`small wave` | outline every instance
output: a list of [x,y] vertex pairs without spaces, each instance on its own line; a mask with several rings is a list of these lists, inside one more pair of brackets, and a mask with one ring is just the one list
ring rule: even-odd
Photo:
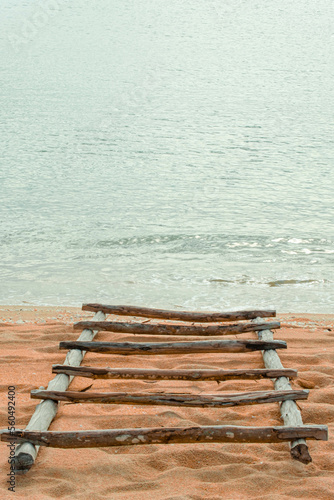
[[232,280],[218,279],[209,279],[208,281],[211,283],[227,283],[229,284],[234,282]]
[[266,285],[270,287],[276,287],[288,285],[316,285],[325,283],[329,283],[330,281],[325,279],[321,280],[311,279],[284,279],[272,280],[268,281],[244,276],[239,278],[229,280],[227,279],[213,278],[206,280],[210,283],[220,283],[223,285]]
[[302,280],[292,279],[288,279],[286,280],[278,280],[272,281],[265,283],[270,287],[275,287],[287,285],[295,285],[312,284],[316,284],[325,283],[329,281],[327,280],[316,280],[310,279]]

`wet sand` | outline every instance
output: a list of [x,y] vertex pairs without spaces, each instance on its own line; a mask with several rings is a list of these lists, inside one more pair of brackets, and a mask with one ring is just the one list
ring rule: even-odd
[[[5,443],[0,443],[0,461],[1,467],[0,498],[25,498],[38,500],[51,498],[161,500],[216,500],[220,499],[239,500],[332,499],[334,488],[334,369],[334,316],[305,314],[277,314],[283,328],[274,331],[274,339],[287,341],[289,349],[278,351],[284,367],[298,369],[298,378],[292,381],[292,388],[310,388],[309,400],[298,402],[305,424],[326,424],[329,428],[329,442],[308,441],[313,463],[305,465],[291,459],[288,444],[217,444],[153,445],[112,448],[66,450],[41,448],[34,466],[28,474],[16,477],[16,493],[8,492],[5,475],[9,472],[8,453]],[[63,363],[66,353],[58,350],[58,342],[65,340],[76,340],[80,334],[72,329],[72,323],[84,318],[91,319],[93,314],[76,308],[17,306],[0,306],[0,325],[1,429],[7,428],[7,386],[16,386],[16,429],[25,428],[38,401],[30,399],[30,390],[46,386],[52,377],[51,364]],[[116,428],[231,424],[240,425],[282,425],[278,403],[221,409],[82,404],[68,405],[61,403],[57,415],[49,430],[75,430]],[[214,368],[229,369],[246,367],[263,368],[261,352],[241,354],[220,354],[169,356],[109,356],[87,352],[82,365],[149,368]],[[213,382],[113,380],[94,380],[76,377],[69,388],[80,391],[93,382],[93,391],[123,391],[217,393],[272,389],[271,380]],[[146,337],[99,332],[95,340],[158,341],[167,337]],[[257,339],[256,333],[246,333],[237,337]]]

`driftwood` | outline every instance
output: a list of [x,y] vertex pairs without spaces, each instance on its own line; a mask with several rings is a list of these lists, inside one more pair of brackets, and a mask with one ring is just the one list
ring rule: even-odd
[[23,442],[28,440],[38,446],[46,446],[58,448],[84,448],[137,445],[183,443],[278,443],[303,438],[319,440],[328,440],[328,430],[326,426],[316,425],[298,427],[252,427],[230,426],[208,426],[194,427],[119,429],[105,430],[70,431],[64,432],[57,431],[39,432],[31,432],[17,430],[12,433],[6,432],[1,435],[1,441]]
[[156,405],[197,407],[226,407],[253,404],[261,404],[289,400],[307,399],[309,392],[308,390],[270,391],[260,391],[244,393],[228,394],[215,394],[205,395],[201,394],[143,393],[123,393],[117,392],[103,393],[83,392],[65,391],[31,390],[31,397],[37,399],[51,399],[57,401],[64,401],[74,403],[95,403],[99,404]]
[[238,379],[247,380],[253,380],[265,378],[275,378],[284,376],[291,378],[297,377],[297,371],[290,369],[277,370],[259,369],[227,370],[201,369],[194,369],[190,370],[184,369],[176,369],[170,370],[160,369],[114,368],[99,368],[82,366],[76,367],[61,365],[53,365],[52,370],[53,373],[64,373],[71,376],[76,376],[94,379],[129,379],[152,380],[181,380],[204,381],[221,381]]
[[128,323],[109,321],[100,322],[92,321],[81,321],[73,325],[74,330],[80,330],[88,328],[101,331],[108,331],[127,334],[156,335],[192,336],[218,336],[236,334],[241,334],[247,332],[268,329],[276,329],[280,328],[280,323],[276,322],[257,324],[252,323],[242,324],[202,326],[195,326],[172,324],[168,324],[164,325],[160,324]]
[[107,314],[156,318],[160,319],[175,320],[197,322],[218,322],[253,319],[259,317],[276,317],[276,311],[272,310],[239,311],[222,313],[216,312],[204,312],[172,311],[166,310],[132,306],[116,305],[105,305],[93,303],[88,304],[83,304],[82,310],[95,312],[102,311]]
[[[301,414],[295,402],[293,401],[284,401],[280,407],[280,413],[286,426],[303,426]],[[312,460],[305,439],[297,439],[290,443],[290,453],[293,458],[305,464],[312,462]],[[266,368],[271,369],[280,369],[284,368],[278,355],[275,350],[264,350],[262,354],[264,362]],[[287,377],[280,377],[276,379],[274,386],[277,391],[284,390],[290,390],[291,386]],[[269,341],[273,341],[273,334],[269,329],[258,333],[259,339]],[[253,322],[260,322],[260,319],[257,319]]]
[[287,347],[286,342],[280,341],[265,342],[256,340],[213,340],[211,341],[183,342],[141,343],[125,342],[115,342],[117,343],[106,342],[61,341],[59,345],[59,349],[74,349],[107,354],[132,355],[149,355],[180,354],[203,353],[210,353],[227,352],[234,353],[283,348]]
[[[42,431],[47,430],[58,411],[58,403],[49,399],[41,402],[36,408],[35,411],[26,428],[26,431]],[[26,442],[16,448],[15,457],[15,461],[16,473],[26,473],[34,463],[39,448],[30,443]],[[73,378],[65,374],[58,374],[54,379],[49,382],[47,389],[52,390],[66,391],[70,383]],[[72,349],[67,355],[65,361],[65,365],[79,366],[86,352]],[[98,333],[90,330],[84,330],[78,340],[88,342]],[[101,312],[95,315],[94,319],[99,320],[103,320],[106,316]]]

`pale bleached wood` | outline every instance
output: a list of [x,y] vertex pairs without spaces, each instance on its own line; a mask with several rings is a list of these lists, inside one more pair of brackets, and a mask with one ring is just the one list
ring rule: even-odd
[[252,310],[248,311],[222,312],[200,312],[174,311],[133,306],[117,305],[107,305],[92,303],[89,304],[83,304],[82,309],[88,311],[96,312],[97,311],[102,311],[108,314],[131,316],[155,318],[160,319],[174,320],[196,322],[218,322],[253,319],[259,317],[276,317],[276,310]]
[[73,367],[62,365],[53,365],[52,370],[53,373],[66,373],[67,375],[83,377],[95,379],[130,379],[153,380],[182,380],[205,381],[221,381],[238,379],[249,380],[253,380],[265,378],[275,378],[283,376],[291,378],[297,377],[297,371],[290,369],[278,370],[256,369],[230,370],[198,369],[189,370],[183,369],[174,369],[170,370],[158,369],[118,368],[102,368],[82,366],[77,367]]
[[100,393],[86,392],[43,390],[31,390],[31,397],[36,399],[51,399],[55,401],[63,401],[71,403],[121,404],[132,405],[160,405],[175,406],[198,407],[225,407],[254,404],[262,404],[295,399],[293,400],[307,399],[309,391],[305,390],[271,391],[260,391],[230,394],[211,394],[157,393],[126,393],[116,392]]
[[[43,431],[48,429],[58,410],[58,403],[49,399],[40,403],[36,408],[25,430],[28,431]],[[15,465],[17,473],[26,473],[34,463],[39,449],[32,444],[27,442],[17,447],[15,455]],[[47,389],[52,390],[66,391],[73,378],[65,374],[58,374],[49,383]],[[79,366],[85,354],[84,350],[72,350],[67,353],[64,364],[74,366]],[[92,331],[87,329],[83,331],[78,340],[87,342],[91,341],[97,333],[97,331]],[[105,314],[99,311],[93,318],[97,321],[105,319]]]
[[1,435],[1,440],[6,442],[10,441],[21,442],[29,440],[37,446],[47,446],[57,448],[85,448],[119,446],[159,444],[192,443],[276,443],[290,441],[299,438],[303,438],[319,440],[328,440],[328,430],[326,426],[314,425],[315,426],[289,427],[282,426],[270,427],[213,426],[190,427],[150,428],[71,431],[62,432],[58,431],[38,432],[16,431],[12,434],[7,432]]
[[80,349],[92,352],[107,354],[132,355],[160,355],[183,354],[228,352],[230,353],[251,352],[266,349],[272,349],[287,348],[286,342],[280,341],[265,342],[256,340],[212,340],[208,341],[180,342],[139,343],[127,342],[96,342],[66,341],[60,342],[59,349]]
[[[303,426],[303,422],[301,414],[296,403],[292,400],[283,402],[280,406],[280,412],[285,425],[294,427],[299,426]],[[305,439],[297,439],[290,443],[290,453],[293,458],[305,464],[312,462],[312,460]],[[284,368],[278,355],[276,350],[264,350],[262,354],[264,362],[266,368],[271,369],[282,369]],[[274,384],[275,390],[291,390],[291,386],[287,377],[280,377],[275,380]],[[272,341],[274,337],[272,332],[269,330],[265,330],[257,333],[259,340],[268,341]],[[253,323],[261,322],[261,318],[256,318]]]
[[103,331],[108,331],[117,333],[147,335],[159,335],[182,336],[219,336],[236,334],[267,329],[276,329],[280,328],[280,322],[263,323],[259,324],[251,323],[224,325],[212,325],[208,326],[169,324],[156,324],[134,323],[130,323],[110,321],[99,322],[91,321],[82,321],[74,324],[74,330],[80,330],[87,328]]

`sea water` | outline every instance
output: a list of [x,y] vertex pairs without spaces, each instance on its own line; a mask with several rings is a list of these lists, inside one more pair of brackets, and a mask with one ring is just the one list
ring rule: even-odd
[[334,10],[332,0],[287,1],[173,0],[54,0],[36,1],[2,0],[0,6],[0,139],[1,143],[0,304],[22,304],[79,305],[86,300],[172,308],[222,310],[268,306],[282,312],[333,312],[334,300],[333,118],[334,104]]

